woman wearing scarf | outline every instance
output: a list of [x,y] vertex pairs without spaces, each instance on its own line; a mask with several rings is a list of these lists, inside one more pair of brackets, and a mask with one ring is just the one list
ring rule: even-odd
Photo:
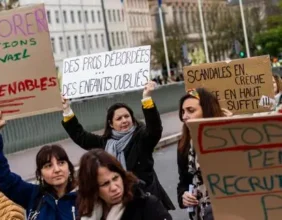
[[63,98],[63,114],[64,118],[62,124],[72,140],[81,147],[86,150],[97,148],[101,148],[116,157],[117,159],[122,165],[124,169],[132,172],[141,180],[145,182],[144,190],[151,193],[160,199],[168,210],[174,210],[175,208],[168,196],[161,185],[154,170],[154,164],[153,153],[154,149],[161,137],[163,129],[159,113],[151,97],[151,93],[155,88],[156,84],[153,82],[148,82],[143,91],[142,107],[146,125],[137,121],[131,108],[129,108],[126,104],[120,103],[115,104],[110,107],[107,112],[106,123],[104,134],[100,136],[89,132],[85,131],[71,109],[68,101]]

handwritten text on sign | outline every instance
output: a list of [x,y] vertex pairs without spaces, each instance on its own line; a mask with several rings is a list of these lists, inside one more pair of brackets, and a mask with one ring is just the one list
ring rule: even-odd
[[66,98],[74,98],[125,91],[129,91],[143,88],[149,79],[150,69],[150,46],[142,46],[144,47],[131,48],[127,49],[78,57],[64,60],[62,90]]
[[[281,219],[282,213],[282,153],[281,149],[282,145],[282,116],[269,116],[261,117],[259,116],[254,118],[228,119],[216,121],[214,120],[191,122],[192,135],[194,145],[199,156],[199,160],[204,176],[204,181],[209,191],[214,210],[215,219],[222,220],[231,218],[237,216],[247,220],[277,220]],[[225,213],[229,213],[227,217]]]
[[53,56],[50,41],[48,26],[45,9],[43,4],[23,7],[7,11],[1,12],[0,17],[0,67],[1,71],[0,86],[0,110],[6,115],[6,119],[21,117],[58,110],[60,106],[60,100]]
[[268,110],[258,105],[262,96],[274,97],[272,82],[272,75],[270,61],[268,56],[262,56],[260,57],[251,57],[253,58],[234,60],[229,63],[225,62],[221,62],[188,67],[184,67],[184,76],[185,78],[186,90],[191,88],[204,87],[213,92],[220,102],[221,105],[234,113],[248,113],[264,111]]

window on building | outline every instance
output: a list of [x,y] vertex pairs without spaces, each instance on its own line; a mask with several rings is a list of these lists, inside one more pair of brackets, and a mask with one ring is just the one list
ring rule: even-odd
[[125,45],[124,38],[124,34],[125,33],[121,32],[121,44],[124,45]]
[[120,43],[119,32],[116,32],[117,44],[117,46],[120,46]]
[[93,10],[92,9],[91,14],[92,22],[95,23],[95,15]]
[[191,27],[190,22],[191,22],[190,19],[188,8],[186,8],[186,12],[185,12],[187,24],[187,28],[188,32],[191,32],[190,25]]
[[86,48],[86,44],[84,35],[81,36],[82,45],[82,49],[85,50]]
[[184,12],[182,8],[179,10],[180,22],[181,26],[184,27],[184,18],[183,15],[184,17]]
[[60,22],[59,17],[59,11],[56,10],[55,13],[55,17],[56,23],[59,23]]
[[119,10],[117,10],[118,21],[121,22],[121,11]]
[[[96,48],[99,48],[98,35],[96,34],[94,35],[95,39],[95,44]],[[101,39],[102,41],[102,46],[103,44],[103,39]]]
[[61,37],[59,37],[59,43],[61,52],[64,52],[64,47],[63,38]]
[[71,18],[71,22],[74,23],[75,23],[74,11],[72,11],[70,12]]
[[111,10],[108,10],[108,19],[110,23],[112,21],[111,14]]
[[67,36],[67,43],[68,51],[71,51],[72,50],[71,45],[71,40],[70,36]]
[[112,40],[112,44],[115,48],[116,45],[114,32],[112,32],[111,35]]
[[67,23],[67,12],[65,11],[63,11],[64,23]]
[[93,49],[92,39],[92,35],[90,33],[88,36],[88,40],[90,49]]
[[101,12],[99,11],[97,11],[98,22],[101,22]]
[[78,37],[76,36],[74,36],[75,48],[77,52],[79,50]]
[[55,38],[51,38],[51,42],[53,51],[53,53],[56,53],[55,40]]
[[173,9],[173,20],[174,24],[177,24],[177,20],[178,22],[177,17],[177,10],[174,6]]
[[128,44],[127,41],[128,41],[126,33],[124,31],[124,37],[126,46]]
[[89,23],[88,12],[88,11],[83,12],[85,13],[85,22],[88,23]]
[[133,17],[133,25],[134,27],[137,26],[136,23],[136,18],[134,14]]
[[51,24],[51,18],[50,11],[47,11],[47,15],[48,23]]
[[[101,34],[101,45],[104,49],[105,46],[105,43],[104,34]],[[95,41],[96,41],[96,40],[95,39]]]
[[82,20],[81,11],[78,11],[78,19],[79,23],[82,23]]
[[113,21],[116,22],[116,13],[114,9],[113,12]]

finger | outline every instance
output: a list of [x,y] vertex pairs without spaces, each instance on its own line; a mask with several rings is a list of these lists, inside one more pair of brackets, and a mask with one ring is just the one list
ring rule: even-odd
[[189,201],[189,199],[184,197],[183,196],[183,200],[182,198],[183,202],[184,202],[188,203]]
[[0,120],[0,127],[2,127],[6,124],[5,120]]
[[197,200],[196,197],[190,194],[187,194],[188,198],[188,199]]
[[187,207],[191,205],[189,203],[185,201],[185,203],[183,200],[183,204],[186,208]]

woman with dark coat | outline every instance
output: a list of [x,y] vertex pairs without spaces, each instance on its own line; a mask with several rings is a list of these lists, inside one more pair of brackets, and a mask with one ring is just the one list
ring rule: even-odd
[[[0,190],[5,196],[18,205],[22,206],[26,210],[25,215],[27,220],[77,220],[76,199],[77,199],[76,188],[76,183],[74,172],[75,172],[74,167],[64,149],[58,145],[44,145],[39,151],[36,156],[36,178],[39,184],[32,184],[25,181],[18,175],[12,172],[11,172],[8,161],[3,152],[4,146],[2,135],[0,133]],[[6,218],[1,215],[0,220],[9,219],[17,220],[17,217],[13,215],[11,208],[8,212],[10,215]],[[2,118],[2,114],[0,111],[0,129],[5,126],[6,121]],[[5,206],[5,201],[1,200],[0,199],[1,205]]]
[[[179,117],[183,124],[183,129],[181,138],[178,144],[177,155],[179,178],[179,182],[177,187],[178,201],[180,208],[184,209],[190,206],[194,206],[194,212],[189,212],[189,220],[213,220],[212,208],[208,193],[204,184],[200,165],[198,162],[196,153],[194,149],[190,134],[190,131],[188,127],[189,121],[192,119],[208,118],[215,117],[232,116],[232,112],[221,108],[217,99],[212,93],[203,88],[190,89],[180,100],[179,111]],[[188,192],[189,185],[193,185],[197,192],[196,194]]]
[[84,154],[80,161],[80,168],[78,173],[79,187],[77,204],[78,202],[79,216],[83,220],[147,220],[171,220],[172,218],[159,199],[154,196],[144,192],[140,187],[138,183],[138,179],[130,172],[125,171],[116,158],[101,149],[94,149]]
[[159,113],[151,97],[151,93],[155,88],[155,82],[148,82],[144,89],[142,103],[142,107],[145,119],[146,125],[137,121],[132,110],[125,104],[119,103],[115,104],[108,109],[104,134],[101,136],[85,131],[82,126],[78,121],[70,107],[69,101],[63,99],[63,113],[64,119],[62,124],[72,140],[83,149],[88,150],[95,148],[101,148],[116,157],[125,170],[131,171],[140,179],[146,183],[144,190],[151,193],[160,199],[168,210],[176,209],[161,185],[154,170],[154,164],[153,153],[154,149],[161,137],[163,129]]

